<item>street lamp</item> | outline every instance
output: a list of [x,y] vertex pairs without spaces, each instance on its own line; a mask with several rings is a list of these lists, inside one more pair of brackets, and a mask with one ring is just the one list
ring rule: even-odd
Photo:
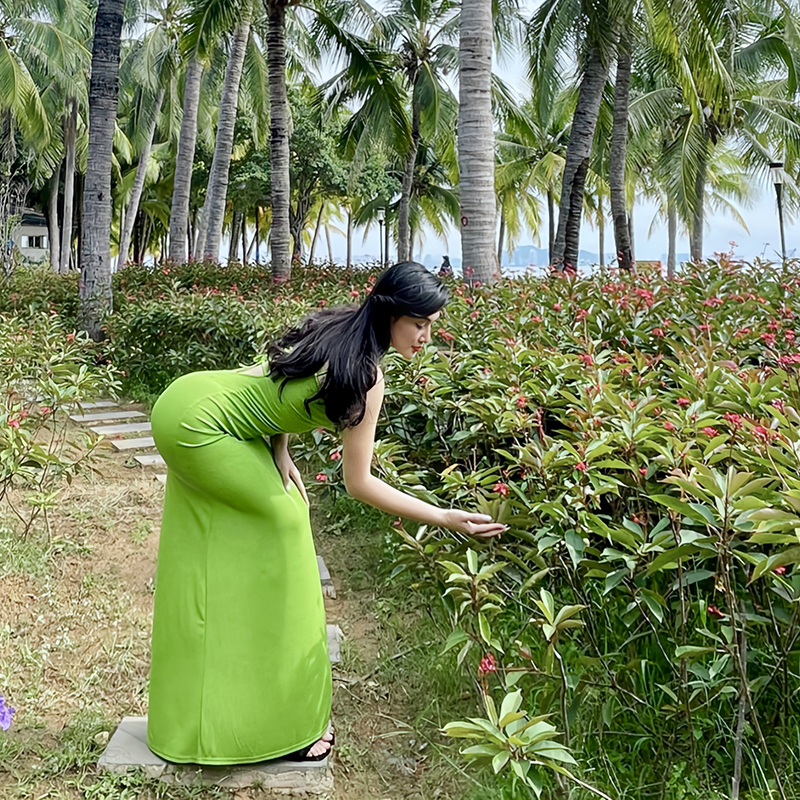
[[383,244],[383,228],[385,221],[382,214],[378,216],[379,232],[380,259],[380,261],[382,268],[385,263],[384,259]]
[[786,259],[786,250],[783,213],[782,197],[783,177],[783,162],[770,162],[770,172],[775,187],[777,203],[781,241],[781,257],[784,264]]

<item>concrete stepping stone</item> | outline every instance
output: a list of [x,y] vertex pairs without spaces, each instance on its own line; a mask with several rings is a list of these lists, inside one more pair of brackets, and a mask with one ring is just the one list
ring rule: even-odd
[[109,400],[100,400],[95,402],[85,403],[80,403],[70,407],[74,409],[79,405],[81,409],[86,410],[105,408],[117,408],[121,403]]
[[157,453],[151,454],[143,454],[134,456],[136,462],[143,466],[166,466],[166,463],[161,455]]
[[343,638],[343,634],[339,626],[335,624],[327,624],[327,631],[329,658],[331,663],[341,663],[341,641]]
[[328,568],[324,561],[323,557],[318,555],[317,560],[323,592],[328,597],[332,599],[336,599],[336,592]]
[[136,411],[110,411],[108,412],[93,413],[80,415],[70,415],[71,420],[77,422],[97,422],[105,420],[116,420],[140,418],[147,416],[144,413]]
[[117,774],[124,774],[133,769],[143,769],[148,777],[160,779],[163,783],[200,786],[209,785],[233,789],[258,786],[271,795],[311,796],[323,800],[333,795],[333,777],[328,757],[320,761],[296,762],[279,759],[243,765],[209,766],[175,764],[164,760],[150,751],[146,743],[147,717],[125,716],[110,740],[98,762],[99,769]]
[[140,433],[152,431],[152,427],[150,421],[126,423],[116,425],[105,425],[91,426],[90,430],[98,434],[107,435],[114,435],[132,433]]
[[120,451],[135,449],[146,449],[155,447],[155,440],[151,437],[143,437],[141,438],[119,439],[110,440],[110,444],[115,450]]
[[155,477],[157,481],[163,484],[166,484],[167,480],[167,475],[156,475]]

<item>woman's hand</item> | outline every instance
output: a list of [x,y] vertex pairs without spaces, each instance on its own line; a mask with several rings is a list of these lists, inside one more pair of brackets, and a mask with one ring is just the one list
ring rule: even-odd
[[274,452],[274,459],[282,478],[284,485],[288,493],[292,481],[296,484],[303,498],[307,505],[309,504],[307,493],[302,480],[301,473],[294,463],[286,447],[279,447]]
[[450,509],[445,512],[444,527],[480,539],[489,539],[499,535],[508,529],[507,525],[493,521],[490,515],[464,511],[456,509]]

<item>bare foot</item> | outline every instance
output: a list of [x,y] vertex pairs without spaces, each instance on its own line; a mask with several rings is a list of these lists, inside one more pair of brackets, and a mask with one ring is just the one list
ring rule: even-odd
[[313,744],[306,754],[308,756],[317,756],[329,751],[331,747],[332,732],[332,728],[329,727],[328,731],[324,734],[320,740]]

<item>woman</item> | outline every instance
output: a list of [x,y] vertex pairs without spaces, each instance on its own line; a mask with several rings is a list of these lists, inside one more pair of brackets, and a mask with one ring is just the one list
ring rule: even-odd
[[298,759],[323,759],[334,740],[329,724],[331,688],[324,607],[309,519],[307,495],[287,447],[288,434],[323,427],[342,430],[344,483],[349,494],[387,513],[481,537],[493,537],[505,529],[487,516],[455,509],[443,510],[388,486],[370,472],[376,426],[385,386],[378,362],[391,345],[408,360],[431,338],[431,329],[447,299],[447,289],[420,264],[407,262],[393,265],[380,276],[367,300],[360,306],[325,309],[310,316],[269,346],[269,375],[261,365],[244,370],[194,372],[175,380],[159,398],[152,411],[152,434],[169,467],[159,549],[152,646],[148,740],[151,750],[171,762],[210,764],[249,763],[283,756]]

